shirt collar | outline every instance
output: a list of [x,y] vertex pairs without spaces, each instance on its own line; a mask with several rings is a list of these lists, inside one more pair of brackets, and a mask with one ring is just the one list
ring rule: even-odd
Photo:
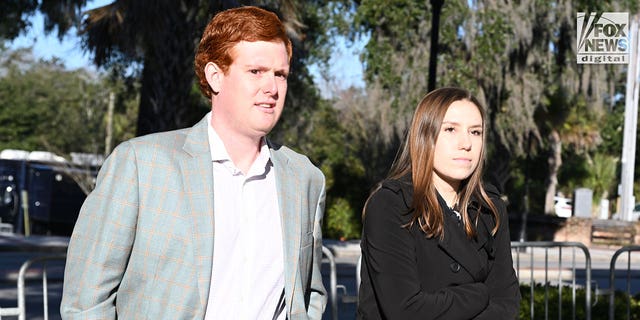
[[229,161],[231,160],[223,143],[220,137],[215,131],[211,125],[211,119],[212,113],[210,112],[206,115],[208,126],[207,125],[208,130],[209,144],[210,145],[211,157],[213,161]]
[[[210,149],[212,161],[223,162],[228,161],[233,164],[221,139],[211,125],[212,112],[209,112],[206,116]],[[261,145],[260,152],[249,170],[248,175],[254,174],[256,170],[262,171],[257,174],[259,174],[263,172],[270,161],[270,153],[268,145],[264,136],[261,140]]]

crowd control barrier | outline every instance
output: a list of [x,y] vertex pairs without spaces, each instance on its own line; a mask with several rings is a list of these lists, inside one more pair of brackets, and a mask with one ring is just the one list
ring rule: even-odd
[[631,286],[633,281],[640,282],[640,265],[634,264],[631,263],[632,253],[636,253],[640,252],[640,246],[626,246],[617,250],[612,256],[609,269],[610,275],[609,279],[610,285],[608,292],[609,296],[609,320],[620,319],[624,319],[619,315],[616,319],[615,312],[616,272],[618,269],[616,268],[618,259],[626,252],[626,262],[626,267],[624,270],[625,279],[624,284],[624,290],[626,301],[625,319],[631,319]]

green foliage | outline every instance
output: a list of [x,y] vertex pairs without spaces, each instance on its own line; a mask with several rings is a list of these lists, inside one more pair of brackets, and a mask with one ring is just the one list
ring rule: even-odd
[[602,142],[598,148],[599,151],[606,154],[621,155],[623,139],[624,119],[624,110],[625,108],[621,101],[613,107],[606,115],[605,119],[601,124],[600,134],[602,139]]
[[528,199],[529,213],[544,213],[544,203],[534,199],[544,199],[545,193],[545,181],[538,178],[546,174],[548,168],[545,155],[541,153],[537,155],[533,154],[528,157],[520,157],[514,158],[510,167],[512,168],[511,174],[511,178],[507,183],[505,188],[508,192],[509,207],[511,211],[520,213],[525,210],[525,195]]
[[[429,20],[429,13],[425,1],[401,0],[386,1],[382,0],[363,1],[358,7],[354,19],[355,28],[361,30],[365,33],[372,32],[371,37],[363,53],[363,61],[365,65],[365,78],[371,83],[378,81],[384,89],[388,89],[395,93],[402,89],[402,74],[398,72],[397,63],[392,57],[401,52],[409,52],[417,46],[423,46],[427,39],[426,34],[420,31],[426,29],[425,22]],[[407,65],[403,66],[410,69],[416,66],[407,60]]]
[[589,167],[588,161],[584,154],[577,154],[571,150],[564,150],[563,157],[563,165],[558,175],[558,180],[561,187],[559,190],[567,196],[572,197],[572,191],[576,188],[584,187],[584,181],[588,178],[589,170],[588,165]]
[[323,236],[327,238],[344,240],[348,239],[359,238],[361,228],[357,219],[358,213],[354,210],[346,199],[342,198],[336,198],[328,207],[325,214],[325,227],[323,231]]
[[613,156],[598,153],[595,154],[591,160],[591,164],[588,168],[588,177],[585,182],[585,186],[593,190],[593,198],[594,202],[598,202],[602,198],[608,198],[610,194],[615,193],[617,183],[617,176],[618,158]]
[[16,51],[4,51],[5,60],[0,63],[0,149],[48,150],[63,155],[73,152],[96,153],[103,153],[105,141],[105,120],[109,92],[122,93],[118,99],[114,116],[114,144],[130,137],[135,121],[133,99],[125,93],[122,85],[111,81],[99,74],[93,74],[85,70],[67,70],[59,61],[32,61],[30,48]]
[[304,125],[295,127],[299,130],[285,130],[279,129],[277,133],[281,135],[286,142],[308,156],[323,172],[326,178],[326,210],[323,231],[326,237],[348,239],[360,237],[360,226],[359,211],[366,195],[366,191],[363,180],[365,167],[362,161],[357,155],[359,145],[351,143],[353,140],[349,136],[346,124],[339,121],[337,113],[326,103],[318,103],[315,109],[309,112],[308,116],[298,120]]
[[[533,316],[532,318],[531,306],[532,286],[520,284],[520,290],[522,297],[520,306],[519,319],[537,319],[541,318],[552,319],[586,319],[585,296],[585,290],[581,288],[576,289],[574,301],[572,288],[569,286],[544,285],[538,283],[533,286]],[[616,291],[614,300],[615,304],[614,309],[615,319],[626,319],[628,301],[630,306],[630,320],[640,320],[640,293],[630,297],[625,293],[620,291]],[[609,303],[608,296],[595,297],[592,293],[591,319],[597,320],[601,319],[604,320],[609,319]],[[575,300],[575,311],[573,307]],[[561,309],[561,315],[558,314]]]
[[611,195],[615,195],[618,181],[618,157],[601,153],[596,153],[592,156],[589,154],[575,154],[570,148],[566,153],[564,164],[558,176],[560,184],[564,187],[559,190],[569,197],[576,188],[590,188],[593,192],[593,199],[594,203],[598,203],[602,198],[608,199]]
[[0,13],[0,39],[14,39],[31,26],[30,18],[38,12],[42,13],[45,17],[44,24],[44,30],[47,34],[57,29],[57,35],[60,40],[65,34],[74,24],[80,15],[80,9],[88,2],[85,0],[24,0],[22,1],[3,1]]
[[[575,187],[592,187],[597,197],[611,192],[616,183],[615,160],[620,154],[619,115],[610,116],[611,100],[624,93],[624,69],[616,66],[576,65],[575,60],[575,46],[569,45],[576,40],[575,12],[586,11],[594,12],[617,11],[637,13],[640,6],[637,1],[599,2],[578,0],[561,3],[535,0],[508,3],[501,1],[460,1],[444,1],[440,18],[437,82],[438,86],[456,85],[468,88],[478,96],[488,110],[489,129],[487,133],[488,170],[504,188],[510,200],[511,209],[523,210],[525,194],[529,195],[530,212],[544,212],[546,195],[558,189],[570,195]],[[425,62],[429,58],[432,9],[428,1],[409,0],[387,1],[370,0],[358,2],[353,29],[370,37],[363,53],[368,94],[380,86],[388,97],[379,104],[389,103],[397,113],[388,123],[403,118],[413,110],[416,100],[425,93],[428,73]],[[555,147],[561,147],[562,161],[556,161]],[[550,143],[550,134],[559,135],[559,143]],[[404,127],[395,126],[397,134],[401,135]]]
[[[638,11],[639,2],[632,0],[609,2],[586,0],[555,2],[532,0],[515,2],[451,0],[444,3],[440,20],[440,42],[438,46],[438,86],[452,85],[467,87],[479,97],[488,111],[489,128],[487,132],[488,170],[505,187],[512,210],[523,210],[525,195],[529,196],[530,213],[544,212],[544,194],[550,180],[549,158],[553,156],[547,135],[558,131],[563,147],[558,189],[569,195],[575,187],[591,186],[597,194],[612,193],[616,183],[612,165],[621,153],[623,113],[619,96],[624,90],[623,68],[575,65],[575,12]],[[360,231],[360,212],[369,191],[387,173],[417,101],[426,93],[430,50],[432,13],[429,1],[412,0],[263,1],[259,3],[278,9],[296,35],[285,113],[271,137],[308,155],[327,177],[327,210],[324,235],[339,238],[357,237]],[[57,61],[31,61],[23,56],[2,67],[0,77],[0,148],[9,148],[96,152],[104,149],[104,119],[109,90],[117,93],[114,120],[114,143],[134,136],[139,104],[144,106],[145,118],[153,131],[189,125],[209,109],[208,101],[200,99],[191,71],[194,39],[214,12],[237,2],[196,1],[192,6],[172,7],[179,2],[145,7],[144,2],[119,1],[120,5],[90,12],[84,21],[83,46],[93,52],[97,60],[113,68],[111,77],[67,70]],[[367,85],[363,91],[348,89],[336,94],[336,100],[324,100],[314,86],[308,67],[313,62],[327,70],[330,48],[336,45],[336,35],[346,35],[352,40],[369,39],[362,54]],[[30,1],[3,7],[0,22],[0,38],[11,38],[29,27],[28,18],[39,10],[47,17],[46,31],[66,32],[72,24],[79,24],[77,12],[87,1],[55,1]],[[145,72],[145,83],[122,76],[133,61]],[[163,104],[153,112],[150,101]],[[329,75],[339,81],[342,74]],[[126,22],[113,18],[125,16]],[[618,99],[615,107],[609,99]]]

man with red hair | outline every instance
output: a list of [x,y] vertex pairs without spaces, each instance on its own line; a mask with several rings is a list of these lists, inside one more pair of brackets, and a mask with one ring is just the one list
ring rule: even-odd
[[322,242],[321,229],[325,195],[324,175],[306,157],[269,140],[266,136],[276,124],[282,112],[286,94],[292,47],[283,25],[274,13],[255,7],[242,7],[218,13],[206,27],[195,57],[195,70],[202,92],[211,102],[211,111],[194,127],[135,138],[118,146],[101,169],[96,187],[83,206],[69,246],[61,311],[63,318],[141,319],[320,319],[327,302],[320,272]]

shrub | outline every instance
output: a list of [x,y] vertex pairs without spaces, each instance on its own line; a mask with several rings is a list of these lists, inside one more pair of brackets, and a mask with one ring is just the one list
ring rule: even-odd
[[[562,286],[562,298],[560,303],[558,286],[549,285],[547,286],[538,283],[534,285],[534,296],[533,303],[534,319],[557,319],[561,309],[561,319],[586,319],[585,298],[585,290],[582,288],[576,289],[575,298],[575,312],[573,309],[573,292],[571,286]],[[628,297],[626,293],[619,291],[615,291],[615,305],[614,310],[616,319],[626,319],[629,298],[630,320],[640,320],[640,293],[634,296]],[[592,302],[591,313],[591,319],[596,320],[602,319],[603,320],[609,319],[609,296],[601,296],[597,297],[592,293],[591,298]],[[520,290],[522,298],[519,315],[519,319],[531,319],[531,285],[521,285]]]
[[360,224],[356,217],[358,216],[347,200],[343,198],[336,198],[325,213],[325,225],[323,237],[344,240],[358,238],[360,237]]

